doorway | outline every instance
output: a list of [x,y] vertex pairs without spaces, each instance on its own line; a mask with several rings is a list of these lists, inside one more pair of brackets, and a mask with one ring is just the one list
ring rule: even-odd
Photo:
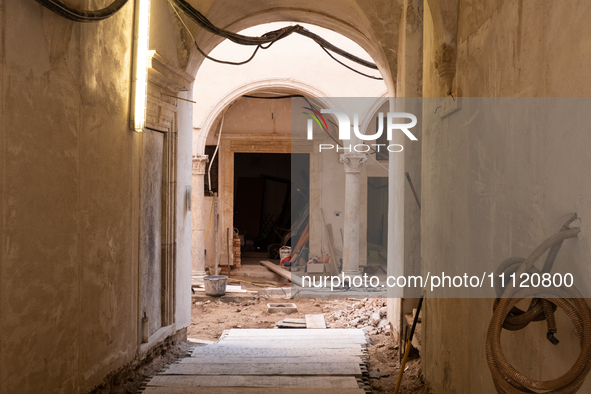
[[[290,246],[289,232],[291,227],[291,220],[292,202],[307,198],[309,180],[309,154],[274,153],[234,153],[234,226],[238,231],[241,238],[241,253],[245,256],[266,256],[277,259],[280,246]],[[292,181],[293,163],[297,163],[297,179]],[[307,156],[302,160],[294,160],[294,156]]]
[[[148,337],[154,334],[160,329],[174,323],[175,309],[175,296],[176,258],[175,250],[176,240],[176,158],[177,134],[172,132],[163,132],[147,128],[142,134],[142,173],[141,206],[143,214],[141,218],[140,259],[140,310],[142,321],[142,326],[147,325],[146,332]],[[148,339],[142,338],[144,342]]]

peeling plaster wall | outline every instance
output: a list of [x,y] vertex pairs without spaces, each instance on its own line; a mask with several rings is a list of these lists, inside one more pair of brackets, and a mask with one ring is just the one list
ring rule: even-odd
[[[572,260],[584,267],[588,265],[591,207],[589,198],[591,187],[581,176],[591,163],[589,151],[591,136],[583,125],[576,134],[564,134],[558,126],[550,132],[524,126],[521,133],[510,132],[504,125],[519,120],[498,117],[476,118],[474,122],[499,124],[494,133],[487,133],[458,123],[453,114],[437,130],[429,127],[433,110],[427,103],[424,109],[422,184],[423,211],[421,220],[423,269],[439,273],[446,264],[484,259],[499,263],[509,256],[526,256],[546,238],[556,232],[569,214],[576,211],[582,219],[582,230],[577,239],[565,242],[558,260]],[[591,85],[589,66],[591,47],[587,25],[591,12],[586,1],[556,2],[521,0],[517,1],[460,1],[455,85],[465,97],[532,97],[589,96]],[[495,393],[485,356],[485,336],[492,313],[493,299],[427,299],[423,331],[425,335],[423,367],[427,378],[436,393]],[[508,359],[518,370],[534,378],[555,378],[567,371],[579,353],[579,345],[571,323],[560,310],[557,314],[560,344],[554,347],[545,339],[546,323],[533,323],[524,330],[503,333],[503,348]],[[424,37],[424,96],[436,97],[446,93],[434,65],[436,51],[442,41],[433,22],[433,10],[426,6]],[[591,383],[588,379],[579,392],[591,392]],[[540,121],[555,121],[540,114]]]
[[[107,376],[137,357],[139,349],[138,275],[140,206],[139,191],[141,135],[129,130],[130,83],[133,16],[133,1],[115,16],[99,23],[79,24],[61,18],[32,1],[0,0],[0,293],[0,393],[81,393],[89,391]],[[190,282],[190,216],[179,199],[177,223],[177,276],[178,284],[176,330],[189,324]],[[179,129],[178,183],[190,184],[191,105],[179,104]],[[166,53],[168,42],[177,47],[173,23],[159,33],[174,38],[151,47],[179,64],[172,51]],[[155,26],[168,26],[158,18],[171,16],[152,13]],[[106,1],[84,2],[82,6],[103,7]],[[166,1],[153,0],[154,8]]]

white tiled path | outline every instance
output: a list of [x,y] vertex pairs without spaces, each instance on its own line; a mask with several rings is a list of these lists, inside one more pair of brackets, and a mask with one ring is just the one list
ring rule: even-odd
[[196,347],[191,356],[183,359],[151,379],[143,393],[148,394],[259,394],[279,393],[284,394],[364,394],[369,387],[362,384],[362,375],[364,371],[366,338],[363,330],[353,329],[329,329],[323,330],[301,329],[232,329],[224,333],[218,342]]

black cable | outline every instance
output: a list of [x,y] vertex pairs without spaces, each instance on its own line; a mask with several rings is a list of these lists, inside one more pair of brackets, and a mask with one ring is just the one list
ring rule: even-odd
[[[271,44],[294,33],[302,35],[311,39],[320,45],[325,51],[329,50],[363,66],[377,70],[378,68],[375,64],[360,58],[335,46],[321,37],[311,32],[300,25],[289,26],[269,32],[259,37],[246,36],[221,29],[212,24],[206,17],[194,8],[185,0],[168,0],[172,5],[177,7],[194,22],[211,33],[225,38],[238,44],[245,45],[254,45]],[[383,79],[364,74],[345,65],[346,67],[363,75],[375,79]],[[329,53],[332,58],[344,66],[344,64],[335,58]]]
[[372,76],[361,72],[353,68],[342,62],[333,56],[325,47],[321,46],[322,49],[334,60],[338,63],[350,70],[361,75],[372,79],[379,80],[383,80],[383,78],[379,77]]
[[244,95],[241,97],[256,99],[283,99],[299,97],[305,97],[302,95],[298,94],[293,94],[295,95],[274,96],[265,97],[248,95]]
[[34,0],[37,2],[58,15],[73,21],[85,23],[101,21],[112,16],[120,10],[129,0],[115,0],[108,6],[99,10],[80,10],[67,5],[60,0]]
[[[335,46],[321,37],[299,25],[291,26],[269,32],[259,37],[251,37],[238,34],[216,27],[202,14],[184,0],[168,0],[182,10],[189,18],[208,31],[242,45],[258,45],[249,59],[242,62],[233,62],[216,59],[205,54],[195,41],[196,48],[205,58],[219,63],[233,65],[242,65],[251,61],[257,53],[259,48],[268,49],[273,43],[290,35],[294,32],[309,38],[316,42],[331,58],[347,68],[361,75],[378,80],[383,80],[383,78],[371,76],[354,69],[335,58],[328,50],[332,51],[350,60],[369,68],[378,69],[376,65],[349,53]],[[60,0],[34,0],[40,4],[58,15],[70,20],[84,23],[101,21],[112,16],[120,10],[130,0],[115,0],[108,6],[99,10],[79,10],[65,4]]]
[[227,61],[216,59],[207,55],[198,45],[196,41],[194,41],[196,47],[200,54],[204,56],[205,58],[218,63],[232,65],[242,65],[247,63],[251,61],[254,57],[260,48],[264,48],[260,45],[258,45],[252,54],[247,60],[240,62],[235,62]]
[[316,42],[320,46],[325,49],[330,50],[342,56],[363,66],[373,69],[378,70],[378,66],[369,61],[362,59],[343,50],[335,46],[321,37],[299,25],[295,25],[300,28],[295,32],[301,35],[309,38]]
[[216,35],[218,35],[236,43],[243,45],[257,45],[270,43],[287,36],[294,32],[297,28],[297,26],[290,26],[267,33],[259,37],[251,37],[238,34],[219,28],[214,25],[202,14],[194,8],[185,0],[170,0],[168,1],[178,8],[194,22],[206,30]]

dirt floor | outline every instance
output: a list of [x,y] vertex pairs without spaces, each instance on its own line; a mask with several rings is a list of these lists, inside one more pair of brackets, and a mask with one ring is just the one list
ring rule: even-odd
[[169,338],[161,345],[151,351],[144,360],[139,361],[137,360],[126,366],[115,374],[108,376],[105,381],[96,387],[90,394],[134,394],[138,393],[146,382],[160,371],[182,358],[187,357],[195,345],[188,342],[180,341],[176,343]]
[[[192,323],[187,332],[188,337],[209,340],[217,340],[224,330],[235,328],[275,328],[275,323],[286,318],[304,319],[305,314],[315,314],[324,313],[328,319],[331,328],[352,327],[345,317],[337,320],[328,317],[336,314],[350,316],[353,321],[355,309],[354,305],[361,300],[346,299],[295,299],[288,301],[297,304],[298,312],[288,315],[281,313],[267,313],[266,303],[271,302],[287,302],[281,298],[267,298],[262,296],[254,299],[245,300],[240,302],[226,302],[206,300],[194,300],[192,307]],[[369,333],[372,344],[368,345],[369,358],[369,382],[375,393],[392,393],[395,387],[399,371],[398,348],[387,333]],[[403,379],[400,393],[429,394],[430,390],[424,382],[421,374],[420,357],[409,360]]]

